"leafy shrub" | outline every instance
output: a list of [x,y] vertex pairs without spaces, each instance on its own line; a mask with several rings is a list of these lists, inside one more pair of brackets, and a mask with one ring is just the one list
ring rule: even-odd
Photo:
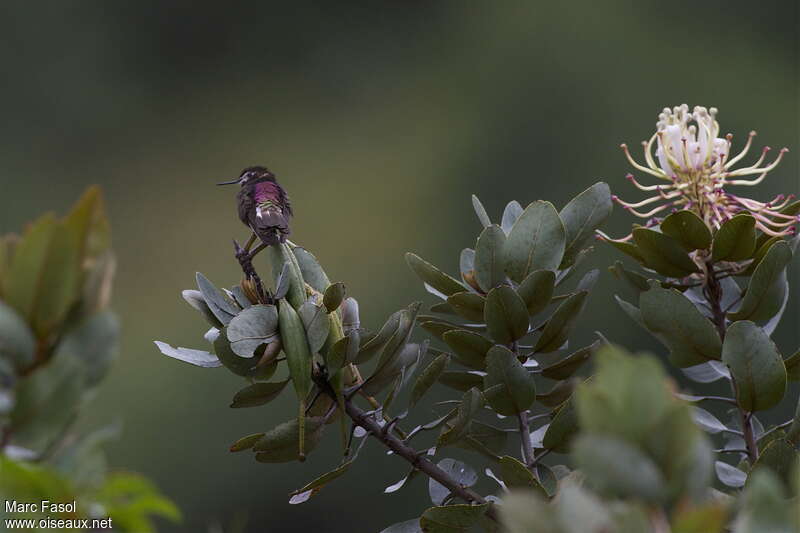
[[134,473],[108,472],[101,446],[120,432],[116,425],[83,435],[75,435],[72,426],[106,374],[117,353],[119,326],[116,316],[108,309],[114,265],[109,228],[99,190],[91,187],[63,220],[47,213],[29,225],[22,236],[8,235],[0,238],[0,495],[2,500],[37,503],[43,500],[62,503],[79,502],[75,512],[53,513],[40,509],[34,512],[8,513],[8,519],[54,519],[111,518],[115,530],[143,533],[153,530],[152,514],[178,519],[179,511],[146,480]]

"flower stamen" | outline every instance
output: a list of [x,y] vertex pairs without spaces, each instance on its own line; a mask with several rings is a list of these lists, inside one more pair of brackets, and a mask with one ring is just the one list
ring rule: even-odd
[[[696,106],[690,113],[687,104],[665,109],[659,114],[656,131],[648,140],[642,141],[645,166],[635,161],[626,144],[620,145],[628,161],[635,169],[669,183],[649,185],[639,182],[631,173],[625,176],[638,190],[649,193],[649,197],[637,202],[626,202],[614,195],[614,201],[638,217],[648,219],[647,226],[658,225],[661,219],[654,216],[669,208],[673,211],[680,209],[693,211],[713,230],[719,229],[724,222],[741,213],[750,213],[756,220],[756,227],[768,235],[792,235],[800,217],[779,212],[789,206],[794,196],[779,195],[769,202],[762,202],[727,193],[725,189],[729,186],[752,186],[760,184],[780,163],[789,149],[783,148],[772,162],[763,164],[770,147],[764,147],[755,163],[736,169],[732,168],[747,155],[751,149],[756,132],[750,131],[744,146],[738,154],[731,156],[733,135],[729,133],[721,138],[719,124],[716,119],[718,109]],[[659,203],[646,212],[637,209]],[[628,242],[630,235],[618,242]],[[747,176],[756,176],[751,179],[740,179]],[[609,238],[604,234],[599,234],[604,240]]]

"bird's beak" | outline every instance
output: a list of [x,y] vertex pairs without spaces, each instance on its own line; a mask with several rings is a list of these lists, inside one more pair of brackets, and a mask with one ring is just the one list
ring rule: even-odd
[[232,184],[236,184],[240,182],[240,178],[236,178],[236,179],[229,181],[218,183],[215,185],[223,185]]

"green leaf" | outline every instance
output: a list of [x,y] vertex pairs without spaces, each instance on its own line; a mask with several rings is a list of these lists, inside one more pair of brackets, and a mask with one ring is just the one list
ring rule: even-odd
[[456,447],[476,452],[492,460],[497,460],[499,456],[506,448],[509,432],[491,425],[482,423],[478,420],[472,420],[468,430],[464,438],[455,444]]
[[501,221],[501,227],[506,234],[508,234],[516,221],[523,212],[523,207],[515,200],[511,200],[506,206],[503,213]]
[[436,319],[426,316],[424,320],[420,322],[420,327],[437,338],[443,339],[444,334],[448,332],[461,329],[461,326],[444,320]]
[[35,340],[32,333],[25,322],[13,308],[0,301],[0,359],[5,358],[19,369],[23,368],[31,364],[34,358]]
[[558,496],[558,503],[555,508],[560,522],[566,524],[566,531],[577,533],[592,532],[601,532],[630,533],[634,532],[641,533],[646,529],[636,529],[626,530],[615,527],[611,514],[613,507],[602,501],[595,495],[583,487],[573,484],[565,484]]
[[474,279],[474,272],[475,268],[474,264],[475,260],[475,251],[470,248],[466,248],[461,251],[459,258],[459,268],[462,278],[466,283],[468,279]]
[[102,311],[88,317],[78,324],[64,332],[63,336],[55,352],[54,358],[58,358],[67,355],[73,356],[84,364],[86,369],[87,384],[93,386],[99,383],[102,378],[106,375],[118,353],[120,326],[116,315],[110,311]]
[[688,255],[682,245],[676,240],[669,236],[650,229],[638,227],[633,230],[633,238],[637,248],[644,260],[645,265],[663,275],[675,278],[682,278],[700,270]]
[[448,354],[442,353],[431,361],[420,374],[414,384],[411,392],[410,405],[413,407],[439,378],[446,368],[450,358]]
[[[596,372],[590,382],[579,387],[573,396],[582,428],[588,432],[618,436],[632,442],[643,442],[653,433],[653,429],[668,413],[675,400],[665,381],[665,376],[660,363],[653,357],[633,357],[619,348],[610,345],[602,348],[597,355]],[[694,428],[687,408],[683,418],[688,428]],[[662,435],[660,440],[666,440]]]
[[643,322],[647,329],[669,348],[671,362],[676,366],[682,368],[701,364],[710,359],[719,359],[722,346],[719,336],[711,322],[701,314],[694,304],[679,292],[673,289],[663,289],[655,287],[643,293],[640,298],[640,309]]
[[550,318],[535,345],[534,350],[535,353],[546,353],[553,352],[561,348],[567,340],[577,320],[585,307],[588,295],[588,291],[580,291],[573,294],[562,302]]
[[[548,504],[546,500],[531,492],[520,490],[511,492],[503,498],[503,505],[498,507],[502,523],[509,533],[561,533],[565,532],[556,516],[554,507]],[[569,531],[569,533],[578,533],[578,531]]]
[[634,243],[626,241],[622,241],[604,238],[603,241],[611,245],[623,253],[633,258],[644,265],[645,261],[644,255]]
[[44,366],[18,381],[16,387],[16,402],[10,417],[11,432],[13,437],[12,444],[36,451],[41,452],[63,433],[72,420],[84,396],[86,373],[83,364],[75,358],[65,355],[54,359]]
[[578,466],[585,475],[589,483],[599,491],[613,497],[631,497],[653,503],[662,503],[665,491],[664,479],[655,463],[641,451],[623,440],[608,436],[585,433],[576,440],[573,453]]
[[545,309],[552,299],[555,285],[556,276],[554,272],[549,270],[538,270],[530,273],[517,287],[517,293],[523,300],[527,308],[529,315],[534,315]]
[[[253,449],[256,453],[256,460],[265,463],[278,463],[294,461],[298,459],[298,438],[300,426],[296,418],[279,425],[267,432],[254,444]],[[324,427],[323,419],[319,417],[307,417],[305,421],[305,452],[313,450],[320,440]]]
[[325,362],[329,372],[334,372],[342,367],[347,363],[353,363],[356,359],[358,354],[360,339],[360,332],[356,329],[350,329],[345,336],[334,343],[325,355]]
[[[272,296],[275,301],[286,298],[291,287],[291,282],[290,265],[288,262],[284,262],[274,284],[275,287]],[[244,308],[250,307],[250,305],[243,305],[234,295],[234,299]]]
[[795,464],[800,458],[792,442],[782,438],[776,438],[767,444],[760,452],[759,456],[750,473],[751,477],[754,472],[765,468],[769,469],[783,481],[787,490],[791,488],[790,477],[793,471]]
[[298,399],[304,401],[311,388],[311,379],[312,357],[303,323],[299,316],[287,301],[283,300],[279,306],[279,329],[288,368]]
[[782,237],[776,236],[770,237],[766,234],[762,234],[763,236],[768,237],[764,242],[759,245],[757,244],[757,249],[753,255],[753,259],[745,271],[740,274],[742,276],[752,276],[758,266],[774,244],[782,241]]
[[206,303],[215,317],[223,324],[227,325],[231,320],[235,316],[239,313],[239,308],[233,303],[201,273],[197,272],[196,279],[198,287]]
[[77,490],[91,490],[102,485],[108,474],[108,466],[103,447],[111,442],[120,439],[122,422],[118,421],[113,424],[64,440],[48,459],[47,463],[68,479]]
[[624,300],[617,295],[615,295],[614,298],[617,303],[620,307],[625,313],[632,320],[637,324],[643,328],[646,329],[641,313],[641,310],[637,307]]
[[[259,361],[258,357],[245,358],[238,355],[231,349],[226,332],[224,328],[213,342],[215,353],[222,365],[235,374],[240,376],[251,377],[258,377],[262,379],[268,379],[272,374],[277,365],[277,362],[264,369],[259,369],[258,365]],[[261,370],[267,374],[262,374]],[[271,344],[268,346],[275,346]]]
[[222,366],[220,359],[215,355],[202,350],[197,350],[180,347],[175,348],[166,343],[159,341],[153,341],[162,353],[169,357],[192,364],[196,366],[207,368],[213,368]]
[[483,384],[483,378],[482,374],[474,371],[444,371],[437,378],[438,382],[443,385],[458,391],[465,392],[472,388],[476,387],[480,388]]
[[217,318],[208,305],[199,290],[188,289],[182,291],[182,296],[187,303],[202,314],[208,323],[214,327],[219,328],[224,327],[224,324]]
[[776,405],[781,401],[786,389],[786,371],[781,357],[771,339],[761,328],[749,321],[740,321],[734,323],[728,328],[722,350],[722,359],[730,368],[732,376],[736,383],[737,402],[740,407],[748,411],[757,411],[767,409]]
[[626,282],[637,291],[640,292],[646,291],[650,288],[646,277],[625,268],[622,262],[616,261],[613,266],[609,267],[609,270],[616,278]]
[[301,247],[293,247],[292,252],[295,257],[300,269],[301,274],[304,281],[317,291],[321,293],[325,291],[327,287],[331,284],[327,275],[316,258],[312,253]]
[[[285,294],[285,298],[297,311],[307,298],[306,282],[303,277],[302,270],[298,260],[298,257],[290,247],[288,243],[280,243],[279,245],[267,247],[266,252],[272,268],[273,279],[276,279],[276,289]],[[321,293],[327,286],[326,284],[322,289],[317,289]]]
[[3,294],[6,302],[27,320],[32,320],[35,315],[37,300],[42,290],[43,280],[46,274],[47,257],[58,226],[56,219],[52,214],[46,214],[30,224],[20,241],[16,244],[7,273],[4,280]]
[[155,533],[155,528],[152,517],[157,516],[175,522],[181,521],[181,514],[176,505],[161,494],[155,485],[141,475],[127,472],[112,472],[101,489],[95,495],[96,503],[103,508],[112,522],[115,529],[122,531],[135,531],[143,533]]
[[722,261],[738,261],[750,258],[755,250],[756,243],[755,218],[748,214],[739,214],[725,222],[715,234],[712,247],[712,258],[713,262]]
[[661,222],[660,227],[662,233],[674,238],[682,244],[686,250],[691,251],[701,249],[703,250],[708,249],[712,241],[712,236],[710,230],[703,221],[694,212],[686,210],[680,210],[668,216]]
[[553,205],[548,202],[538,201],[530,204],[515,222],[508,236],[506,243],[505,257],[507,262],[506,271],[513,281],[521,282],[532,272],[538,270],[556,270],[561,262],[564,254],[566,238],[566,231]]
[[85,228],[58,223],[50,243],[44,267],[39,281],[37,294],[31,296],[35,301],[35,308],[32,323],[33,329],[41,337],[55,330],[60,324],[77,301],[80,294],[82,278],[82,252]]
[[714,470],[721,483],[726,486],[736,489],[743,487],[748,475],[737,468],[721,461],[716,461],[714,464]]
[[587,241],[594,235],[594,231],[602,225],[610,215],[612,211],[612,205],[609,187],[606,183],[598,182],[587,189],[571,200],[558,214],[565,228],[565,249],[560,268],[566,268],[574,262],[575,257]]
[[480,222],[484,227],[488,227],[492,224],[490,219],[484,207],[476,195],[472,194],[472,201],[473,207],[478,218]]
[[476,280],[483,292],[487,292],[505,282],[506,278],[504,269],[505,265],[504,249],[506,240],[506,235],[498,225],[490,225],[483,230],[478,239],[475,250],[474,265]]
[[578,350],[558,361],[542,368],[541,373],[542,376],[549,379],[562,380],[569,378],[597,351],[601,344],[599,340],[594,343]]
[[[526,410],[532,405],[536,398],[535,384],[533,378],[510,350],[501,346],[494,346],[487,354],[486,376],[484,378],[484,387],[487,391],[487,400],[490,405],[497,413],[507,416],[515,415]],[[488,390],[498,385],[498,389],[489,394]]]
[[[407,375],[411,372],[421,356],[427,349],[427,345],[411,344],[404,343],[397,348],[394,356],[387,360],[386,364],[378,367],[372,375],[367,380],[363,388],[366,393],[370,395],[375,395],[389,385]],[[404,379],[396,384],[399,388],[405,381]],[[385,407],[388,402],[383,402]]]
[[226,331],[227,338],[230,342],[230,347],[236,355],[245,358],[252,358],[257,348],[262,345],[274,341],[278,335],[278,311],[274,305],[254,305],[241,311],[229,321]]
[[290,493],[289,504],[299,504],[307,501],[318,493],[324,486],[345,474],[353,464],[354,458],[342,463],[339,467],[338,467],[318,477],[301,488]]
[[447,296],[464,291],[465,287],[455,279],[443,272],[433,265],[424,260],[415,254],[410,252],[406,254],[406,260],[411,268],[421,280]]
[[344,300],[346,295],[346,288],[343,282],[337,282],[330,285],[324,290],[323,303],[329,314],[330,313],[338,309],[341,304]]
[[280,382],[264,382],[256,383],[242,389],[236,393],[230,406],[232,408],[238,408],[259,406],[268,403],[279,396],[289,381],[288,379]]
[[312,353],[317,353],[324,345],[330,333],[330,319],[328,315],[328,310],[326,306],[316,304],[311,300],[306,300],[297,311],[303,323],[310,349]]
[[426,510],[420,519],[421,530],[427,533],[453,533],[466,532],[479,521],[490,504],[486,504],[476,505],[457,504],[440,507],[433,507]]
[[[445,458],[438,462],[437,466],[444,471],[455,481],[462,487],[471,487],[478,481],[478,474],[472,467],[462,462],[449,458]],[[436,505],[442,505],[450,494],[450,490],[432,478],[429,478],[429,494],[432,502]]]
[[531,471],[521,462],[515,458],[510,456],[503,456],[500,460],[500,475],[504,483],[510,488],[527,488],[532,489],[541,497],[548,497],[547,493],[536,479]]
[[547,392],[536,395],[536,400],[544,405],[548,407],[555,407],[563,403],[571,396],[576,384],[578,383],[578,380],[565,380],[557,383],[549,390]]
[[543,438],[543,444],[544,448],[560,453],[565,453],[569,448],[569,446],[578,431],[578,420],[577,415],[572,398],[571,398],[558,409]]
[[529,327],[529,318],[525,303],[510,286],[502,286],[491,289],[487,295],[484,310],[484,319],[490,337],[500,344],[509,344],[520,339],[526,335]]
[[458,441],[468,432],[470,424],[473,418],[478,411],[484,404],[484,398],[478,389],[474,387],[463,394],[456,416],[447,421],[445,426],[437,439],[437,445],[442,446],[452,444]]
[[383,348],[373,375],[379,374],[383,367],[393,363],[398,357],[409,340],[419,308],[419,303],[414,303],[407,308],[400,311],[397,329],[394,332]]
[[[388,341],[392,338],[400,324],[400,318],[403,313],[403,309],[392,314],[377,333],[373,335],[362,335],[358,356],[355,362],[361,364],[369,360],[382,351]],[[423,328],[425,324],[421,321]]]
[[249,435],[241,438],[231,445],[229,451],[232,452],[237,452],[251,449],[266,433],[258,433]]
[[768,320],[778,313],[783,305],[788,288],[785,270],[792,257],[792,252],[789,244],[782,241],[773,245],[756,268],[745,293],[739,310],[727,316],[732,320],[742,320],[763,321]]
[[493,343],[480,334],[464,330],[453,330],[444,333],[442,337],[445,342],[454,352],[458,362],[470,368],[477,370],[483,370],[486,365],[485,359],[486,354],[493,345]]
[[791,505],[788,505],[780,482],[772,472],[766,469],[755,472],[748,482],[742,500],[742,507],[736,522],[735,533],[792,533],[797,530],[792,524],[792,512]]
[[475,322],[482,323],[484,319],[485,298],[482,296],[473,292],[464,291],[448,295],[447,302],[457,314],[468,320]]

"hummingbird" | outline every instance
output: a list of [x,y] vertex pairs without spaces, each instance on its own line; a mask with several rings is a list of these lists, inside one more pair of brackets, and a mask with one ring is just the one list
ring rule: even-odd
[[264,247],[285,242],[290,233],[289,220],[292,215],[292,211],[288,196],[284,189],[278,184],[273,173],[264,166],[252,166],[242,170],[238,178],[217,184],[218,185],[238,184],[241,186],[237,196],[238,215],[241,221],[254,232],[262,244],[252,255]]

